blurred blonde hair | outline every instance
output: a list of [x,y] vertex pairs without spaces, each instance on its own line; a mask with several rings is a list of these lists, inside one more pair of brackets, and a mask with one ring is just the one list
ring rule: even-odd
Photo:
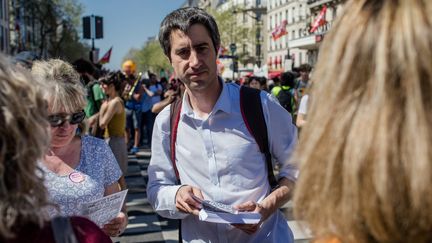
[[47,204],[47,192],[43,184],[42,173],[37,167],[37,161],[43,157],[49,144],[50,139],[48,131],[47,112],[47,105],[41,92],[41,85],[34,80],[22,70],[14,70],[4,58],[0,55],[0,172],[0,239],[13,238],[17,230],[28,224],[34,224],[41,227],[46,219],[42,210]]
[[[84,87],[80,81],[80,76],[69,63],[59,59],[51,59],[46,61],[38,61],[33,64],[32,71],[34,78],[41,82],[45,83],[48,87],[45,94],[46,99],[48,100],[50,113],[72,113],[83,110],[86,105],[86,95]],[[85,123],[84,120],[80,126],[81,131],[85,131]]]
[[294,199],[296,216],[307,221],[317,237],[336,236],[343,242],[432,242],[432,38],[432,0],[353,0],[346,3],[344,11],[325,38],[313,77],[316,81],[312,91],[313,101],[308,117],[308,123],[303,131],[294,160],[301,162],[300,175]]

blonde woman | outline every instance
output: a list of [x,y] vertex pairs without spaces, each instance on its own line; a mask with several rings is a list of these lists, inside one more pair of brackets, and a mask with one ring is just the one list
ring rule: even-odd
[[121,90],[122,81],[124,78],[120,72],[116,73],[110,73],[100,79],[101,87],[107,98],[102,104],[99,115],[99,126],[105,130],[105,137],[108,141],[108,143],[123,173],[119,181],[122,190],[126,189],[126,184],[124,176],[126,174],[128,162],[127,147],[125,139],[126,117],[125,109],[123,100],[120,98],[119,93]]
[[[50,243],[54,242],[53,232],[51,228],[52,223],[44,213],[44,209],[49,205],[47,191],[43,184],[42,173],[37,166],[37,161],[42,159],[49,145],[49,141],[46,103],[41,92],[42,88],[37,88],[43,85],[30,78],[31,77],[12,68],[1,55],[0,60],[0,172],[0,242],[6,243],[21,242]],[[111,242],[110,238],[101,231],[98,226],[87,219],[80,217],[71,217],[70,219],[75,237],[80,242]]]
[[319,242],[361,243],[365,242],[412,243],[432,243],[432,97],[432,0],[353,0],[347,2],[343,12],[326,37],[321,49],[314,76],[319,82],[314,82],[312,106],[308,115],[308,123],[303,130],[295,159],[301,163],[300,174],[295,193],[295,213],[300,218],[307,221]]
[[[89,136],[81,136],[79,131],[84,131],[82,126],[85,115],[83,110],[85,106],[85,93],[77,72],[66,62],[56,59],[52,59],[48,61],[40,61],[33,64],[32,73],[35,78],[47,84],[46,98],[48,102],[48,118],[50,125],[51,142],[41,167],[45,174],[45,184],[48,190],[51,201],[59,206],[60,213],[53,209],[49,212],[51,217],[58,214],[69,216],[81,214],[81,203],[92,201],[120,191],[118,181],[121,175],[121,171],[111,150],[104,140]],[[105,225],[101,226],[104,232],[110,236],[117,236],[123,232],[127,224],[127,217],[125,212],[121,212],[118,216]]]

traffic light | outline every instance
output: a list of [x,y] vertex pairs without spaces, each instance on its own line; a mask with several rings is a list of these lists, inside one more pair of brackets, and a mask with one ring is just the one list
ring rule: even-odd
[[103,17],[99,16],[95,16],[94,15],[90,16],[87,16],[82,18],[83,24],[83,39],[99,39],[103,38]]
[[233,72],[238,72],[238,61],[236,60],[234,60],[233,65]]
[[83,24],[83,39],[91,39],[91,17],[89,16],[87,16],[82,18]]
[[103,17],[97,16],[95,16],[95,38],[98,39],[103,38]]

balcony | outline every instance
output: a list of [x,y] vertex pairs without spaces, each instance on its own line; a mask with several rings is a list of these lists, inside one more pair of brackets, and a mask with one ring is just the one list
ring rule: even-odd
[[288,45],[289,49],[294,48],[305,49],[307,50],[316,49],[318,45],[317,45],[318,43],[316,41],[316,36],[314,35],[311,35],[307,36],[292,40],[289,41]]
[[340,0],[308,0],[307,3],[310,9],[312,9],[316,7],[318,7],[325,4],[335,2],[335,3],[339,3],[342,1]]

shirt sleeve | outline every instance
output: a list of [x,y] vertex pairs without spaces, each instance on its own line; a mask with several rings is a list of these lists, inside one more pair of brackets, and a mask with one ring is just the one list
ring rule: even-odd
[[152,139],[152,153],[149,167],[148,168],[148,176],[149,178],[147,186],[147,196],[150,203],[156,212],[162,216],[167,218],[180,219],[184,218],[189,215],[176,210],[175,197],[178,190],[181,186],[176,184],[176,178],[173,166],[171,162],[170,155],[170,106],[166,106],[158,115],[155,122]]
[[279,178],[285,177],[293,181],[296,181],[298,174],[298,168],[291,160],[291,156],[297,142],[297,129],[292,122],[292,118],[289,112],[286,111],[277,101],[274,97],[264,92],[261,92],[261,97],[264,115],[265,117],[269,139],[269,145],[273,160],[273,167],[277,161],[280,165]]
[[309,96],[308,95],[304,95],[301,99],[298,112],[300,114],[307,114],[307,110],[308,98]]
[[99,84],[96,84],[92,86],[93,95],[95,100],[95,101],[99,101],[104,99],[105,97],[105,96]]

